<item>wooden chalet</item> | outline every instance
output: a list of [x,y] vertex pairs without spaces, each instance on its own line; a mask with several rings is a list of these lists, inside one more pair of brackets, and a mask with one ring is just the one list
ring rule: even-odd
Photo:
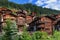
[[33,21],[33,17],[31,16],[26,16],[26,23],[28,24],[32,22]]
[[56,19],[50,16],[44,16],[42,17],[41,18],[41,22],[45,23],[43,24],[44,28],[43,27],[44,31],[45,31],[49,34],[52,34],[54,25],[53,24],[53,23],[55,20]]
[[29,15],[26,14],[28,13],[24,10],[20,10],[15,13],[17,14],[13,14],[12,11],[6,8],[0,8],[0,33],[2,30],[2,26],[5,26],[6,25],[5,20],[7,19],[11,19],[13,23],[13,21],[15,21],[18,27],[19,32],[22,32],[25,25],[26,23],[28,25],[27,30],[31,32],[38,31],[47,32],[48,34],[52,34],[55,27],[55,30],[59,30],[58,31],[60,30],[60,14],[49,16],[44,16],[38,17],[37,18],[36,13],[33,12]]
[[19,32],[22,31],[25,24],[25,20],[26,14],[22,12],[24,11],[22,10],[16,12],[18,17],[17,18],[17,24]]
[[60,31],[60,14],[58,14],[56,15],[55,16],[56,19],[54,23],[55,25],[54,26],[55,30]]
[[32,32],[36,31],[37,25],[40,24],[36,22],[39,20],[39,17],[37,17],[30,23],[29,24],[28,31]]
[[10,10],[6,8],[0,8],[0,22],[1,24],[0,25],[1,31],[3,27],[6,26],[5,20],[6,22],[7,19],[11,19],[13,23],[14,20],[16,23],[16,19],[17,15],[14,15],[11,10]]

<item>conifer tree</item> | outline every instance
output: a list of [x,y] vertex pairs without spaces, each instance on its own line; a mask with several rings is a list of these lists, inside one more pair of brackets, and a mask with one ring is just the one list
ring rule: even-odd
[[3,39],[4,40],[13,40],[13,35],[14,37],[17,33],[17,29],[14,22],[13,24],[9,18],[7,21],[6,19],[6,27],[4,27],[4,31],[5,33]]

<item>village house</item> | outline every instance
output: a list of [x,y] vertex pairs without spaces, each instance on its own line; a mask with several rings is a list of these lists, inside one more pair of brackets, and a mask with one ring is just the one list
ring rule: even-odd
[[5,8],[0,8],[0,32],[2,32],[2,28],[3,18],[3,12],[5,11],[2,11],[7,9]]
[[25,20],[26,14],[22,12],[24,11],[22,10],[16,12],[17,14],[17,24],[19,32],[22,33],[23,31],[23,29],[25,25]]
[[37,27],[37,31],[39,31],[44,32],[45,30],[44,31],[45,25],[45,24],[41,22],[42,23],[39,23]]
[[33,17],[28,15],[27,17],[26,15],[26,23],[28,24],[32,22],[33,21]]
[[[43,24],[44,26],[44,28],[43,28],[45,32],[49,33],[47,34],[52,34],[54,25],[53,24],[53,23],[55,20],[56,19],[50,16],[45,16],[41,17],[41,22],[45,23]],[[42,26],[41,25],[41,27],[42,27]]]
[[56,19],[54,23],[55,25],[54,26],[55,30],[60,31],[60,14],[58,14],[54,16]]
[[37,17],[30,23],[29,24],[28,31],[35,32],[38,24],[37,22],[39,19],[39,17]]
[[11,19],[13,23],[14,21],[16,23],[16,27],[18,27],[18,31],[22,33],[23,32],[23,28],[26,27],[27,27],[27,31],[32,32],[38,31],[47,32],[48,34],[52,34],[53,32],[53,30],[58,30],[59,32],[60,28],[60,14],[48,16],[43,16],[39,17],[35,15],[37,14],[33,12],[29,15],[27,15],[27,11],[23,10],[18,10],[16,13],[16,14],[11,13],[14,12],[6,8],[0,8],[0,33],[2,31],[2,27],[3,27],[7,24],[4,22],[8,19]]
[[[12,24],[13,23],[17,21],[16,20],[17,15],[14,15],[11,10],[10,10],[6,8],[0,8],[0,32],[2,32],[2,28],[6,26],[6,21],[7,19],[11,19]],[[16,27],[17,27],[17,26],[16,25]]]

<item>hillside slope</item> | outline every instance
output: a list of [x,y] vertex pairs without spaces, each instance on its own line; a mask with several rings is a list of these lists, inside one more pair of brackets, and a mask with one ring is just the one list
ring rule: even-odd
[[17,9],[28,10],[26,11],[30,10],[31,12],[35,12],[39,15],[40,14],[48,14],[46,15],[53,14],[60,13],[60,11],[50,9],[46,8],[43,8],[39,6],[33,5],[29,3],[25,4],[18,4],[11,2],[10,2],[7,0],[0,0],[0,7],[6,7],[12,9],[12,8]]

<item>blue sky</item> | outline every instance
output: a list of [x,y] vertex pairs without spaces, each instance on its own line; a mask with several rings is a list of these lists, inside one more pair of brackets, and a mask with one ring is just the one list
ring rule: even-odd
[[46,7],[44,8],[49,8],[57,10],[60,10],[60,0],[10,0],[8,1],[20,4],[30,3],[35,4],[38,6],[42,6],[43,8]]
[[20,4],[30,3],[35,4],[35,2],[38,0],[9,0],[10,2],[14,2]]

